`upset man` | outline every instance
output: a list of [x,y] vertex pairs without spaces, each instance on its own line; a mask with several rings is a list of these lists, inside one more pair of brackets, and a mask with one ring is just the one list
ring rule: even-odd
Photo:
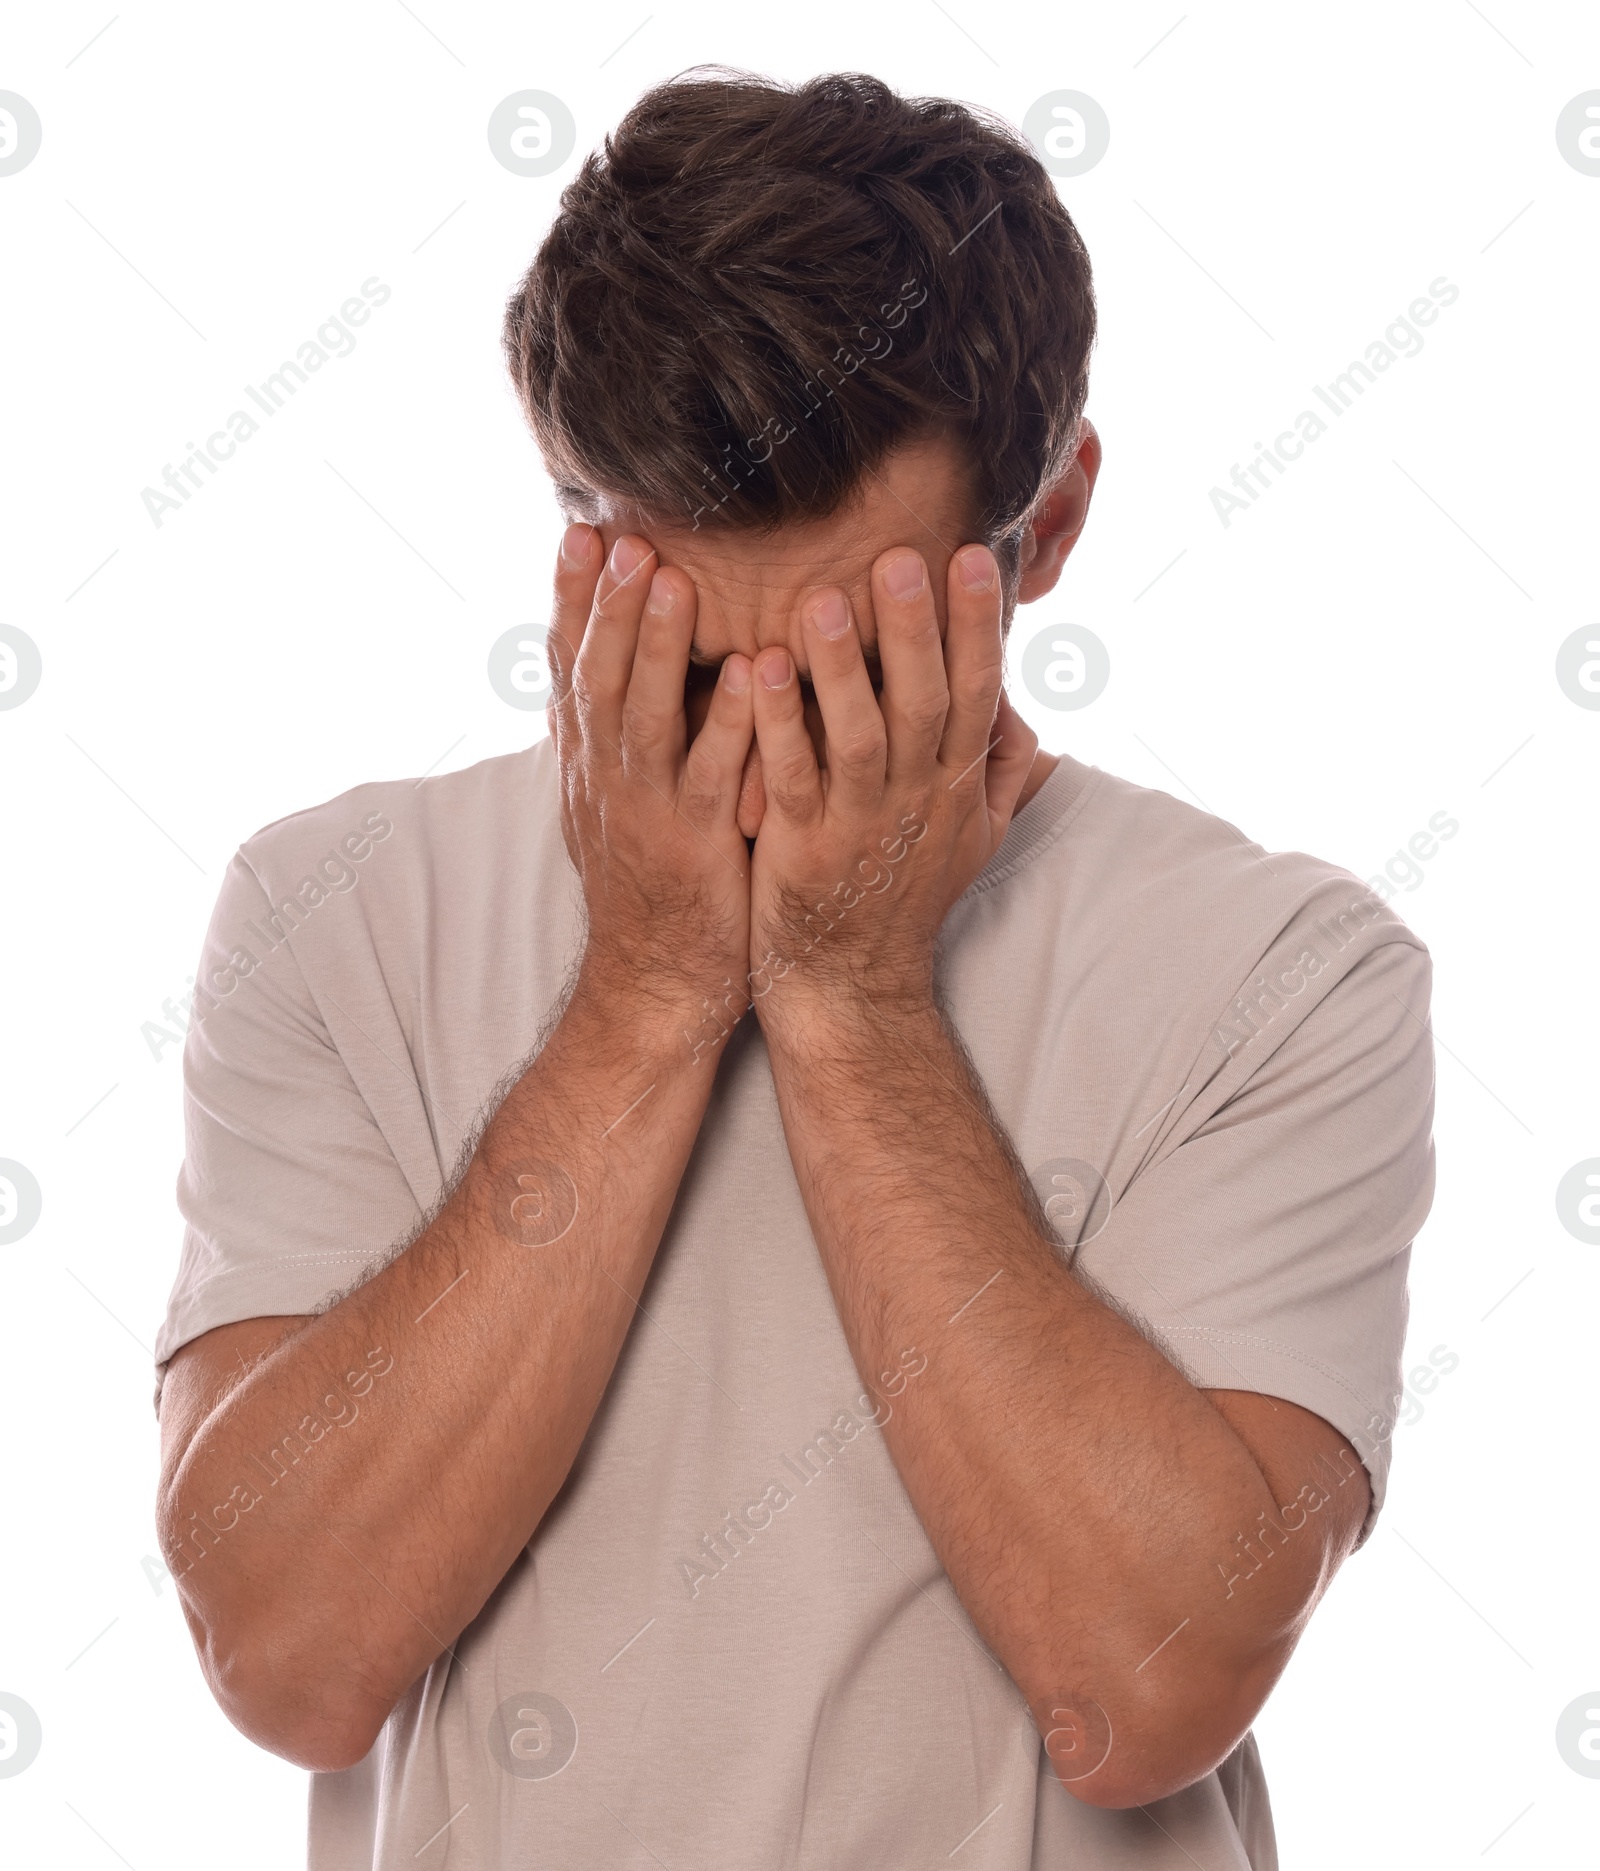
[[568,520],[553,583],[551,738],[450,776],[368,785],[256,833],[233,859],[206,942],[187,1047],[183,1259],[160,1341],[161,1535],[211,1689],[245,1735],[310,1770],[313,1871],[385,1866],[762,1867],[1275,1867],[1277,1855],[1253,1722],[1338,1565],[1373,1529],[1399,1396],[1408,1251],[1433,1189],[1427,951],[1354,877],[1306,855],[1267,853],[1217,818],[1039,747],[1000,686],[1013,607],[1050,594],[1085,523],[1102,448],[1083,412],[1094,318],[1088,259],[1047,175],[1014,131],[969,109],[846,74],[795,87],[715,72],[653,89],[581,169],[506,316],[506,355]]

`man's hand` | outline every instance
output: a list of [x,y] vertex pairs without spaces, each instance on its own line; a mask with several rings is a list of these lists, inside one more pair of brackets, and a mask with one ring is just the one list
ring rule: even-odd
[[973,544],[951,559],[947,589],[947,634],[944,642],[927,569],[918,553],[902,546],[882,555],[872,569],[872,605],[883,675],[881,707],[872,687],[847,597],[835,586],[808,594],[803,611],[811,676],[826,733],[825,762],[820,768],[804,721],[800,688],[788,651],[771,646],[755,657],[754,716],[766,792],[766,813],[754,849],[751,908],[752,985],[764,1024],[778,1011],[813,1012],[821,999],[837,1010],[842,995],[866,1005],[931,1001],[934,942],[945,915],[1001,842],[1036,753],[1037,740],[1002,695],[1002,590],[993,555]]
[[734,817],[752,731],[751,662],[735,653],[724,661],[706,721],[690,744],[683,700],[698,599],[693,582],[681,568],[659,566],[650,542],[634,534],[619,537],[602,567],[601,539],[594,528],[576,523],[563,538],[549,643],[554,691],[549,713],[561,772],[563,835],[582,884],[589,917],[581,980],[631,1003],[641,991],[677,1011],[697,1005],[706,994],[725,999],[728,978],[742,999],[747,971],[749,892],[747,848]]

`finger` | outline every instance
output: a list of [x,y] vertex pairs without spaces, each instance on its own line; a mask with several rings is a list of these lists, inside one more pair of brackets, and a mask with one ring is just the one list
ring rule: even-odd
[[824,752],[827,768],[827,799],[830,807],[851,811],[875,807],[882,795],[887,762],[887,729],[864,662],[859,637],[846,595],[834,586],[811,595],[802,610],[811,680],[824,727]]
[[1037,735],[1019,715],[1003,689],[1000,693],[992,743],[984,769],[986,802],[995,830],[995,842],[1002,838],[1015,813],[1019,796],[1035,761],[1039,744]]
[[892,782],[927,778],[936,763],[950,700],[938,614],[924,560],[908,547],[884,554],[873,566],[871,583],[883,682],[881,709],[888,732],[888,773]]
[[707,829],[735,830],[746,762],[754,736],[751,662],[741,654],[733,653],[724,659],[705,720],[686,754],[682,792],[684,809],[696,823]]
[[823,811],[823,792],[813,746],[805,725],[800,687],[795,666],[786,649],[772,645],[756,657],[752,688],[755,733],[760,752],[767,811],[795,824],[814,823]]
[[621,740],[625,758],[639,766],[659,787],[675,787],[687,740],[684,696],[699,594],[691,578],[680,568],[658,567],[649,581],[621,718]]
[[765,796],[759,747],[752,741],[744,767],[737,813],[738,827],[742,835],[749,839],[757,837],[765,810]]
[[947,577],[948,622],[944,654],[951,701],[939,756],[953,786],[963,780],[978,786],[987,747],[995,735],[994,725],[1003,675],[1002,594],[998,568],[992,554],[982,545],[967,545],[952,558]]
[[640,618],[649,588],[655,549],[639,535],[620,535],[614,544],[597,584],[594,602],[583,632],[574,670],[574,697],[583,726],[598,742],[593,751],[605,763],[621,763],[621,715],[636,650]]
[[570,698],[572,675],[603,561],[597,529],[580,522],[566,527],[559,549],[553,581],[552,617],[545,644],[552,679],[551,709],[564,712]]

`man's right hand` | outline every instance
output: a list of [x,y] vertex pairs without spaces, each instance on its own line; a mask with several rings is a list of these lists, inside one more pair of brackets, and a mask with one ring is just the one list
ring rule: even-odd
[[694,584],[681,568],[660,566],[650,541],[632,533],[618,537],[606,559],[597,529],[574,523],[563,538],[556,571],[554,615],[548,641],[554,691],[549,711],[561,776],[563,834],[583,887],[589,930],[578,985],[630,1005],[643,993],[681,1022],[696,1023],[708,998],[737,1012],[747,1004],[749,885],[747,848],[735,817],[753,726],[750,659],[735,652],[724,661],[706,719],[691,744],[683,701],[698,599]]

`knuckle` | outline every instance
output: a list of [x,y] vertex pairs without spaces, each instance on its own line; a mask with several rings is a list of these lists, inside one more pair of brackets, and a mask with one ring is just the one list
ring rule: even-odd
[[814,787],[807,764],[803,760],[792,758],[774,764],[764,772],[764,782],[769,802],[788,816],[797,816],[808,810],[812,802]]
[[577,649],[573,635],[558,615],[547,629],[545,641],[545,652],[547,661],[552,670],[570,669],[576,661]]
[[964,711],[979,712],[987,709],[992,715],[998,691],[997,673],[985,668],[964,672],[952,685],[952,702]]
[[954,807],[963,809],[970,805],[976,796],[986,791],[987,781],[986,760],[980,757],[967,768],[952,778],[946,789],[948,799]]
[[998,692],[1003,680],[1004,665],[1002,653],[986,653],[963,660],[955,681],[976,693]]
[[657,712],[630,695],[624,700],[621,717],[621,729],[624,742],[636,748],[647,749],[657,747],[664,737],[664,723]]
[[636,660],[645,660],[660,663],[671,661],[677,655],[680,632],[672,614],[660,615],[653,613],[647,605],[642,614],[635,653]]
[[949,696],[944,692],[930,692],[911,698],[904,706],[903,715],[907,726],[918,736],[927,736],[937,733],[943,726],[949,707]]
[[721,816],[726,793],[715,775],[700,776],[691,782],[687,775],[681,792],[680,809],[693,826],[707,828]]
[[901,615],[892,626],[896,635],[903,644],[912,649],[938,647],[942,652],[943,644],[937,615],[930,610],[917,609]]
[[595,592],[591,614],[591,623],[612,624],[619,615],[625,614],[629,598],[634,595],[634,588],[627,583],[613,581],[608,575]]
[[716,811],[724,797],[726,781],[715,755],[697,740],[690,748],[685,760],[682,792],[686,807],[708,814]]
[[882,761],[886,748],[886,737],[881,723],[867,724],[849,729],[831,751],[837,766],[853,773],[867,771]]

